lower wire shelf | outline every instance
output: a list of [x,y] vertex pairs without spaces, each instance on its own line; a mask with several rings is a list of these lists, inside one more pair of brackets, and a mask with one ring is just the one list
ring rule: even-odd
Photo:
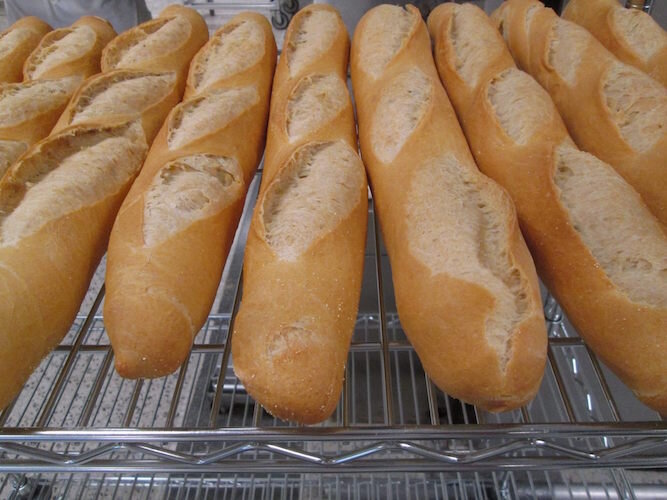
[[0,414],[0,498],[140,497],[147,498],[231,497],[241,489],[245,498],[515,498],[652,498],[667,497],[667,423],[643,405],[600,363],[575,332],[553,298],[543,292],[549,337],[548,365],[538,396],[529,405],[515,411],[492,415],[447,396],[431,383],[403,332],[396,311],[388,263],[371,204],[365,271],[360,310],[347,365],[343,394],[334,415],[320,426],[296,427],[269,416],[246,392],[233,373],[229,335],[239,303],[243,249],[260,174],[253,183],[213,310],[196,340],[190,357],[177,373],[155,380],[124,380],[113,370],[113,356],[102,318],[104,262],[100,265],[81,312],[66,339],[40,365],[13,404]]

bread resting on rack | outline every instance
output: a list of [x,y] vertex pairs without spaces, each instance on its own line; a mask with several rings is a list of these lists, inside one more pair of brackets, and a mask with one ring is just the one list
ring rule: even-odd
[[251,223],[245,252],[242,303],[235,322],[232,337],[232,354],[235,372],[249,393],[271,414],[282,419],[308,424],[320,422],[332,414],[340,397],[346,360],[357,314],[363,269],[367,214],[367,185],[363,165],[357,153],[353,112],[346,85],[349,38],[339,13],[328,5],[311,5],[295,15],[287,30],[283,52],[275,76],[262,184]]
[[116,213],[129,187],[142,164],[148,148],[140,122],[125,122],[94,126],[73,127],[51,136],[38,143],[10,168],[0,183],[0,408],[4,408],[18,392],[44,356],[61,341],[72,323],[88,288],[90,280],[106,248],[107,239]]
[[30,54],[37,46],[44,35],[51,31],[51,27],[46,23],[36,17],[29,16],[20,19],[7,29],[0,34],[0,83],[15,83],[23,81],[23,66],[27,58]]
[[562,14],[562,18],[576,23],[587,29],[611,52],[620,60],[645,72],[663,85],[667,87],[667,33],[651,16],[642,10],[624,8],[618,0],[570,0]]
[[667,413],[667,357],[662,346],[667,345],[667,240],[664,229],[635,192],[610,166],[576,147],[547,92],[529,75],[517,69],[500,35],[484,12],[475,6],[449,4],[437,7],[429,16],[429,27],[435,43],[435,55],[441,78],[448,91],[480,168],[507,189],[515,202],[522,228],[541,277],[564,308],[570,320],[587,343],[642,400],[662,413]]
[[667,88],[641,71],[618,60],[583,27],[559,17],[536,0],[508,0],[491,15],[499,27],[518,66],[532,75],[550,94],[576,144],[583,150],[592,154],[609,164],[640,194],[649,208],[663,224],[667,224],[667,97]]
[[246,193],[261,158],[268,116],[270,92],[276,57],[276,47],[270,24],[260,14],[244,13],[235,17],[219,30],[193,59],[188,79],[187,98],[170,113],[156,139],[140,175],[121,208],[111,236],[106,273],[105,324],[114,349],[116,369],[122,377],[162,377],[176,370],[188,356],[194,337],[204,324],[213,303],[223,269],[240,217]]
[[426,372],[439,388],[460,399],[493,412],[519,407],[534,398],[543,376],[546,356],[546,334],[535,268],[519,229],[514,207],[506,192],[478,171],[456,117],[438,77],[431,53],[428,33],[417,8],[382,5],[369,11],[359,22],[352,45],[352,79],[358,113],[361,150],[370,178],[374,201],[390,259],[400,321]]

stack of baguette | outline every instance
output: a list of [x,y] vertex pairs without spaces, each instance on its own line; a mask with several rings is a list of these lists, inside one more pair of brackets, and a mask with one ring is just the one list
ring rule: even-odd
[[36,48],[43,36],[47,34],[52,29],[49,25],[38,18],[30,16],[22,18],[0,34],[0,83],[17,83],[23,81],[23,68],[25,61],[33,50]]
[[287,31],[282,55],[275,75],[263,182],[251,223],[246,249],[243,280],[243,299],[232,336],[234,370],[250,394],[272,414],[283,419],[308,424],[323,421],[333,412],[340,397],[347,354],[356,319],[362,278],[367,218],[367,184],[363,165],[358,157],[353,113],[346,85],[349,40],[345,26],[338,12],[330,6],[312,4],[295,15]]
[[536,0],[508,0],[492,15],[500,29],[518,66],[532,75],[550,94],[576,144],[612,166],[643,198],[649,208],[663,224],[667,224],[667,107],[667,88],[638,69],[621,62],[584,28],[572,22],[560,18]]
[[627,383],[640,399],[663,414],[667,413],[667,358],[663,349],[667,342],[667,239],[664,228],[648,209],[639,196],[611,167],[575,146],[548,93],[527,74],[517,69],[502,37],[482,10],[472,5],[445,4],[431,12],[428,22],[434,40],[437,65],[480,168],[507,189],[515,202],[521,224],[541,277],[562,305],[580,334],[601,358]]
[[383,5],[370,10],[358,24],[352,45],[351,70],[359,121],[359,136],[363,158],[368,170],[376,208],[391,262],[398,312],[404,329],[419,356],[426,371],[439,388],[456,397],[492,412],[519,407],[534,397],[543,375],[546,356],[546,333],[535,267],[519,230],[514,206],[505,191],[478,171],[455,114],[438,77],[431,52],[429,35],[417,8]]
[[667,87],[667,34],[651,16],[642,10],[624,8],[618,0],[570,0],[562,15],[563,18],[576,23],[587,29],[593,35],[610,51],[620,60],[645,72]]
[[110,238],[106,275],[105,324],[114,349],[116,370],[123,377],[159,377],[175,371],[188,356],[193,339],[205,322],[215,296],[225,262],[240,218],[247,189],[261,158],[269,109],[270,92],[277,51],[270,24],[260,14],[242,13],[224,25],[198,53],[192,62],[187,80],[186,99],[171,112],[158,135],[141,172],[121,208]]
[[[32,147],[9,168],[0,185],[0,409],[8,404],[43,357],[58,344],[69,328],[86,293],[91,277],[104,253],[115,216],[146,156],[153,135],[179,95],[175,71],[187,72],[188,60],[182,59],[176,71],[173,65],[148,76],[145,84],[125,74],[96,86],[92,84],[80,92],[72,107],[71,121]],[[81,68],[93,65],[74,56],[89,39],[86,30],[81,37],[74,31],[65,31],[65,36],[52,40],[49,46],[64,48],[63,57],[54,58],[55,51],[45,50],[43,56],[32,60],[47,61],[51,77],[72,74],[81,79]],[[187,53],[194,54],[204,43],[199,35],[188,40]],[[21,109],[39,108],[32,98]],[[104,26],[104,21],[93,18],[92,26]],[[69,53],[73,57],[71,70],[66,62]],[[89,26],[88,22],[79,21],[75,26]],[[37,63],[31,71],[41,72]],[[95,64],[99,67],[99,52]]]
[[[84,78],[99,72],[102,49],[116,34],[109,23],[97,17],[85,16],[70,26],[47,33],[23,63],[23,83],[0,84],[0,178],[13,162],[33,144],[50,133],[71,97]],[[23,22],[16,23],[9,33],[28,32],[23,43],[30,46],[38,34],[49,29],[47,25],[32,17]],[[24,45],[17,45],[13,51],[9,47],[7,57],[13,59],[25,51]],[[0,43],[8,36],[4,35]]]

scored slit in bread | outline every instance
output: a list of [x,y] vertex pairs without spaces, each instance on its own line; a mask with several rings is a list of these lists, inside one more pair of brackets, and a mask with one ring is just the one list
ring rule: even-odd
[[96,79],[79,92],[69,120],[70,124],[82,123],[103,117],[112,117],[118,115],[135,115],[164,99],[172,91],[177,77],[172,73],[151,73],[139,71],[120,70],[115,72],[102,75]]
[[391,162],[401,150],[432,104],[433,90],[430,79],[419,69],[415,67],[398,75],[388,84],[384,87],[371,124],[370,135],[375,155],[382,161],[386,163]]
[[54,31],[46,35],[35,52],[31,55],[26,63],[26,76],[31,79],[38,79],[55,67],[65,62],[75,60],[84,56],[91,50],[97,39],[96,33],[90,26],[80,25]]
[[175,16],[156,19],[142,24],[118,37],[114,43],[114,50],[107,52],[107,63],[110,68],[130,68],[135,67],[159,54],[175,48],[183,44],[189,36],[192,28],[188,20],[181,16]]
[[633,302],[661,308],[667,307],[667,236],[660,224],[650,213],[637,193],[609,166],[592,155],[578,150],[569,139],[555,148],[554,182],[558,189],[560,201],[566,209],[573,226],[610,281]]
[[263,29],[255,19],[249,18],[235,23],[229,23],[217,32],[200,52],[193,59],[190,72],[193,77],[193,87],[198,94],[212,84],[228,78],[256,65],[265,54],[265,33]]
[[412,17],[406,10],[387,5],[382,5],[369,12],[369,20],[368,27],[361,33],[360,48],[360,56],[364,61],[364,71],[376,78],[382,73],[387,65],[409,37],[414,25]]
[[294,19],[297,24],[292,27],[285,52],[289,72],[291,76],[298,74],[301,70],[328,50],[333,43],[340,27],[338,15],[334,12],[322,9],[303,12],[301,16]]
[[38,146],[6,173],[0,193],[0,246],[11,246],[38,231],[51,221],[56,220],[115,193],[128,183],[140,169],[147,149],[142,129],[138,123],[131,122],[121,127],[109,127],[101,129],[78,129],[58,136]]
[[62,79],[52,80],[37,80],[14,84],[8,84],[0,85],[0,129],[14,126],[38,116],[56,110],[63,110],[72,95],[78,86],[80,79],[76,77],[67,77]]
[[340,77],[334,73],[318,74],[304,76],[296,85],[289,96],[286,109],[286,127],[288,136],[292,139],[296,139],[306,134],[316,130],[330,121],[349,103],[349,99],[347,87]]
[[269,187],[261,208],[262,219],[267,243],[280,258],[289,261],[295,261],[314,241],[335,229],[359,203],[359,192],[363,182],[363,170],[361,162],[356,153],[343,140],[333,142],[309,143],[297,150]]
[[144,242],[149,247],[158,245],[191,225],[196,221],[219,213],[243,195],[243,174],[235,158],[222,157],[211,154],[197,154],[178,158],[165,164],[155,176],[145,196],[143,223]]
[[212,90],[185,102],[175,108],[169,117],[167,143],[169,148],[173,150],[180,148],[227,126],[259,101],[259,94],[255,86],[246,86],[246,87]]
[[0,59],[1,59],[7,56],[22,44],[27,42],[34,35],[33,31],[27,28],[19,28],[7,30],[6,32],[0,33]]

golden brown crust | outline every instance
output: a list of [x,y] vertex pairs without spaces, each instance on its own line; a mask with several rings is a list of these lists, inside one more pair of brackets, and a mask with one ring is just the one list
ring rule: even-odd
[[[630,14],[643,18],[643,22],[653,26],[649,38],[657,34],[658,39],[652,42],[659,46],[649,57],[645,57],[634,47],[628,41],[628,31],[624,32],[614,21],[616,11],[624,7],[616,0],[571,0],[563,12],[563,18],[581,25],[594,35],[602,44],[620,60],[643,71],[667,87],[667,33],[647,14],[642,11],[637,11]],[[636,29],[645,29],[641,25]]]
[[[287,131],[287,108],[289,97],[299,82],[324,75],[335,81],[346,81],[349,40],[340,16],[334,8],[323,5],[313,5],[305,8],[294,17],[287,32],[285,47],[292,47],[305,17],[322,15],[328,18],[331,43],[318,53],[315,49],[322,40],[324,30],[317,30],[316,38],[300,45],[309,55],[290,71],[284,50],[275,76],[262,184],[251,224],[245,251],[242,304],[236,319],[232,340],[234,370],[249,392],[270,413],[282,419],[308,424],[324,421],[334,411],[340,396],[348,350],[356,319],[362,278],[367,217],[367,186],[362,164],[358,157],[353,114],[346,87],[340,112],[329,115],[323,112],[316,127],[290,141]],[[302,179],[289,182],[302,152],[323,145],[335,145],[353,161],[345,167],[347,175],[334,156],[327,168],[345,177],[341,182],[348,182],[352,197],[349,204],[341,209],[350,211],[338,221],[325,198],[320,223],[333,225],[332,229],[316,230],[304,248],[286,258],[270,240],[270,230],[265,224],[271,200],[282,195],[284,187],[297,185]],[[329,191],[340,195],[345,187],[337,185]],[[298,210],[306,210],[307,199],[300,199]]]
[[[29,80],[37,78],[46,79],[62,78],[68,76],[80,76],[82,80],[90,76],[100,72],[100,57],[105,46],[117,35],[109,21],[93,16],[83,16],[69,27],[51,31],[43,37],[37,47],[26,60],[23,69],[24,79]],[[59,40],[73,29],[79,27],[91,28],[93,34],[90,45],[87,46],[85,51],[77,57],[64,58],[56,64],[35,76],[35,72],[39,67],[39,63],[48,51],[48,47]]]
[[[667,131],[647,149],[640,151],[631,146],[620,130],[605,102],[603,87],[609,71],[620,62],[590,34],[576,25],[571,24],[585,42],[585,47],[573,49],[572,54],[578,61],[572,86],[563,79],[550,61],[550,41],[555,23],[570,23],[559,18],[554,12],[535,0],[508,0],[493,14],[496,24],[504,24],[510,51],[520,68],[531,74],[551,95],[574,140],[580,148],[594,155],[612,166],[630,184],[638,191],[653,213],[663,224],[667,224],[667,171],[664,160],[667,156]],[[667,90],[662,86],[662,96],[656,100],[653,107],[664,106]],[[526,12],[530,8],[537,9],[527,31]],[[656,83],[647,77],[648,85]],[[647,89],[639,89],[635,92],[641,92]]]
[[[121,183],[116,191],[110,192],[89,205],[83,206],[51,221],[17,242],[0,244],[0,334],[4,344],[0,351],[0,408],[4,408],[18,392],[44,356],[60,342],[70,327],[88,288],[92,276],[106,248],[106,243],[117,211],[134,177],[130,176]],[[122,134],[134,125],[124,123],[106,125],[102,127],[73,127],[51,136],[38,143],[13,165],[0,182],[0,198],[3,203],[22,187],[21,172],[24,164],[45,153],[49,159],[72,137],[83,135],[92,136],[98,133]],[[133,145],[145,154],[147,147],[140,135],[135,135],[138,129],[130,134],[138,141]],[[77,178],[72,178],[72,190],[77,183]]]
[[38,18],[33,16],[29,16],[20,19],[6,30],[0,33],[0,40],[14,30],[21,30],[20,42],[12,48],[7,47],[7,51],[0,58],[0,82],[11,83],[21,82],[23,79],[23,66],[25,61],[32,51],[36,48],[43,36],[47,34],[52,29],[49,25]]
[[[452,395],[492,411],[500,411],[520,406],[534,397],[542,378],[546,355],[546,336],[535,270],[520,233],[511,201],[503,190],[478,172],[449,100],[440,83],[430,50],[430,39],[417,9],[407,5],[407,11],[413,19],[411,30],[377,78],[365,70],[368,66],[362,55],[362,40],[373,11],[366,14],[359,23],[352,43],[351,70],[359,121],[360,144],[372,187],[375,203],[391,262],[398,310],[404,330],[415,348],[427,373],[439,387]],[[498,354],[488,343],[486,331],[486,320],[494,310],[496,299],[485,287],[444,273],[435,273],[416,257],[410,246],[408,230],[416,222],[410,218],[408,207],[412,200],[407,188],[431,160],[448,154],[454,155],[476,180],[480,189],[502,209],[495,217],[506,219],[508,258],[522,277],[526,291],[526,313],[510,334],[511,344],[508,362],[503,372]],[[383,91],[393,79],[416,67],[430,80],[433,99],[424,116],[406,140],[393,160],[384,162],[376,155],[371,133],[374,115]]]
[[[276,46],[268,21],[262,16],[244,13],[231,20],[230,24],[243,19],[254,19],[266,34],[264,56],[253,66],[209,86],[200,94],[195,94],[171,111],[157,135],[143,168],[121,208],[110,239],[106,275],[105,322],[116,356],[116,368],[121,376],[131,378],[164,376],[176,370],[188,356],[194,336],[203,325],[212,305],[228,252],[234,237],[248,186],[261,158],[265,134],[271,84],[276,60]],[[231,201],[182,228],[174,230],[165,240],[148,246],[145,235],[147,198],[151,189],[171,163],[185,161],[193,156],[229,159],[230,168],[226,171],[235,177],[229,188]],[[191,102],[222,90],[232,91],[250,86],[256,89],[259,99],[221,127],[211,129],[177,148],[169,149],[168,135],[181,111]],[[212,64],[225,62],[213,60]]]
[[[136,69],[154,72],[163,72],[172,71],[177,74],[180,94],[182,94],[187,76],[190,61],[197,52],[208,40],[208,29],[206,23],[200,14],[194,9],[176,4],[172,4],[163,10],[158,17],[124,32],[117,36],[102,52],[101,63],[101,72],[106,72],[116,69]],[[187,32],[180,39],[180,43],[169,43],[167,49],[161,49],[160,53],[155,53],[148,57],[126,63],[121,62],[122,55],[147,33],[152,33],[154,28],[176,17],[186,20]]]
[[[482,79],[474,86],[465,85],[458,75],[450,57],[452,43],[447,28],[456,6],[436,8],[428,22],[435,41],[436,60],[441,77],[456,106],[460,120],[480,168],[509,192],[515,202],[522,228],[541,278],[556,297],[581,335],[594,350],[644,402],[662,413],[666,412],[667,360],[658,346],[667,342],[667,310],[631,302],[608,278],[575,229],[566,208],[561,203],[557,187],[554,182],[555,148],[569,139],[567,130],[558,113],[545,114],[544,122],[525,144],[518,144],[505,132],[488,98],[490,86],[495,77],[515,65],[505,57],[507,64],[499,65],[489,59]],[[495,43],[509,54],[499,34]]]

